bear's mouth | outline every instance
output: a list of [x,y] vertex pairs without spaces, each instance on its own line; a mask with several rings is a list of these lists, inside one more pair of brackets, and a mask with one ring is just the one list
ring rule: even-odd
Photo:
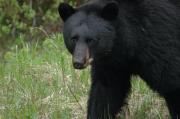
[[90,54],[89,48],[86,43],[82,43],[84,42],[80,43],[77,43],[74,50],[73,57],[73,65],[75,69],[83,69],[85,68],[93,62],[93,59]]

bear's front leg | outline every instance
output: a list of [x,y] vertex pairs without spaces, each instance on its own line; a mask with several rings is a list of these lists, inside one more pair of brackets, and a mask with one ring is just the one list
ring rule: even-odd
[[177,91],[173,91],[169,93],[164,96],[168,106],[169,111],[172,117],[172,119],[180,119],[180,102],[179,104],[180,100],[180,89],[175,90]]
[[103,67],[103,70],[99,70],[99,68],[97,72],[94,68],[93,70],[92,73],[92,82],[89,100],[88,105],[88,112],[87,119],[115,119],[116,114],[119,112],[124,103],[124,101],[129,91],[130,87],[130,76],[126,73],[121,73],[118,71],[117,71],[110,69],[106,69],[106,71]]

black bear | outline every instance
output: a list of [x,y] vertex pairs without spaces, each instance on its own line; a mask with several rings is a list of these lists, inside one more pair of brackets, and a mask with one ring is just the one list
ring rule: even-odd
[[114,119],[125,102],[124,101],[128,94],[131,87],[130,83],[132,75],[138,75],[155,91],[165,98],[171,115],[173,119],[180,118],[180,8],[173,1],[165,0],[95,0],[87,3],[78,8],[74,8],[66,3],[60,3],[58,10],[61,17],[64,22],[63,34],[65,43],[67,48],[73,57],[73,66],[77,69],[83,69],[89,64],[91,64],[91,71],[92,81],[90,94],[88,104],[88,110],[87,119]]

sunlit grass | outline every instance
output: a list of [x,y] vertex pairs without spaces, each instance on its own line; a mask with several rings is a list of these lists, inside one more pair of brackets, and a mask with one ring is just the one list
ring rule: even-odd
[[[0,119],[85,119],[86,113],[86,105],[90,83],[89,67],[83,71],[74,70],[71,64],[71,58],[64,45],[61,35],[55,35],[45,39],[41,46],[38,45],[38,43],[31,44],[24,43],[22,48],[15,47],[10,51],[5,54],[4,59],[0,64]],[[128,99],[129,106],[125,106],[123,112],[119,117],[122,119],[164,119],[169,118],[168,114],[169,115],[163,99],[149,89],[144,82],[143,82],[137,77],[132,78],[137,80],[132,80],[132,92]]]

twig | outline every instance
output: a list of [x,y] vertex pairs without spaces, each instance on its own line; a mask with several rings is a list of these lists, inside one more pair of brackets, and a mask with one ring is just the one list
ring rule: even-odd
[[63,81],[64,85],[66,85],[70,93],[74,98],[79,106],[83,112],[84,114],[85,112],[85,111],[82,106],[79,102],[77,98],[68,84],[66,84],[65,77],[63,71],[64,73],[64,69],[62,67],[61,70],[62,68],[62,73]]
[[37,29],[44,33],[45,35],[45,36],[49,37],[48,33],[42,28],[38,27],[32,27],[33,29]]

